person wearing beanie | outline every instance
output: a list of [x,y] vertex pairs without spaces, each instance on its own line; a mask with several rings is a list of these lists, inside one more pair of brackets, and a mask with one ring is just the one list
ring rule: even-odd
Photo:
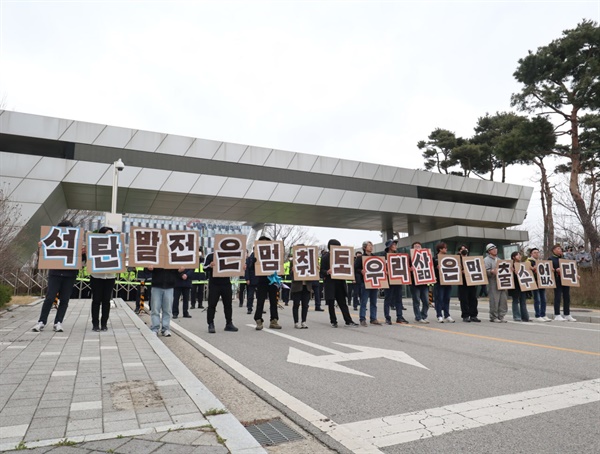
[[331,326],[337,329],[338,323],[335,308],[336,301],[341,311],[346,326],[351,327],[359,326],[352,320],[347,304],[347,288],[345,280],[335,279],[331,279],[331,271],[330,250],[332,245],[339,246],[342,244],[336,239],[330,239],[327,245],[327,252],[322,256],[321,261],[320,275],[323,280],[324,296],[329,312]]

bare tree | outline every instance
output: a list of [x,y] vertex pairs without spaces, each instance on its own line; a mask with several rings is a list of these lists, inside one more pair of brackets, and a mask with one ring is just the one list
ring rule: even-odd
[[21,229],[21,207],[20,205],[10,201],[8,185],[5,184],[0,187],[0,257],[3,257],[0,261],[0,271],[4,272],[8,269],[14,267],[14,264],[18,262],[18,252],[14,240]]
[[301,226],[274,224],[265,224],[262,234],[274,240],[279,240],[283,241],[284,247],[287,255],[291,250],[292,246],[302,243],[308,245],[312,245],[316,244],[318,240],[309,232],[307,228]]

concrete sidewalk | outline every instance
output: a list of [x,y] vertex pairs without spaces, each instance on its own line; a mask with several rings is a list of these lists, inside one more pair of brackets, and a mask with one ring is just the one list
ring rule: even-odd
[[39,316],[41,305],[13,307],[0,315],[0,452],[19,448],[36,448],[34,452],[57,452],[87,453],[96,452],[127,453],[262,453],[266,452],[241,424],[140,319],[123,301],[117,299],[117,307],[111,310],[108,332],[91,331],[90,300],[71,300],[64,324],[64,332],[56,333],[52,331],[53,310],[50,315],[49,324],[40,334],[31,331]]

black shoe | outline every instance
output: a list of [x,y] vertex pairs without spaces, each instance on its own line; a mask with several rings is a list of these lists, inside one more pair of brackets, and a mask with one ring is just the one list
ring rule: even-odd
[[183,318],[191,318],[193,317],[189,314],[185,314],[184,313]]
[[210,323],[208,326],[208,332],[211,333],[216,333],[216,331],[213,323]]
[[172,319],[178,319],[178,315],[174,315],[173,314]]
[[338,323],[331,323],[331,326],[334,328],[338,328]]
[[409,324],[409,323],[406,319],[402,318],[401,319],[397,319],[396,322],[398,324]]
[[353,322],[350,322],[346,323],[346,327],[355,327],[359,326],[358,324],[352,321]]
[[101,327],[101,331],[107,331],[107,325],[106,327],[105,325]]
[[315,311],[324,311],[324,309],[319,308],[315,308]]
[[463,319],[463,323],[464,322],[470,323],[471,321],[472,320],[468,317],[464,317]]
[[199,309],[204,309],[204,306],[203,305],[199,305],[198,308]]
[[195,306],[193,305],[189,307],[191,308],[189,309],[195,309]]
[[252,314],[253,311],[250,309],[248,309],[247,312],[247,314]]
[[392,325],[391,319],[386,319],[385,324],[390,325]]
[[234,323],[227,323],[225,327],[224,331],[235,332],[239,331],[237,330],[239,329],[232,324]]
[[101,331],[100,330],[98,326],[96,324],[94,327],[93,325],[92,331],[97,332]]
[[481,320],[476,317],[471,317],[470,320],[472,322],[481,322]]

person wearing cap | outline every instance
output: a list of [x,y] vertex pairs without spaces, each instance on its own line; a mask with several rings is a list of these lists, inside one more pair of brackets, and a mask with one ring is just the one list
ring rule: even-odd
[[370,301],[370,324],[380,326],[381,324],[377,319],[377,307],[378,289],[366,289],[364,278],[363,256],[369,256],[373,255],[373,244],[369,241],[364,241],[362,245],[362,256],[357,256],[354,263],[356,282],[360,292],[360,309],[359,314],[360,322],[360,326],[367,327],[366,316],[366,312],[367,302]]
[[441,242],[436,245],[436,254],[434,258],[434,270],[436,277],[436,282],[434,286],[434,299],[436,314],[439,323],[453,323],[455,322],[450,315],[449,311],[450,305],[450,298],[452,286],[448,285],[443,285],[440,283],[439,266],[439,254],[448,254],[448,248],[446,242]]
[[[419,285],[415,285],[411,282],[411,294],[413,302],[413,308],[415,319],[418,323],[426,324],[430,323],[427,319],[429,304],[429,290],[427,284]],[[411,248],[417,250],[422,249],[422,246],[420,242],[414,242],[411,246]],[[414,270],[411,259],[410,261],[411,271]]]
[[354,327],[359,326],[353,320],[350,314],[347,304],[347,289],[345,280],[331,279],[330,252],[331,245],[338,246],[342,245],[337,239],[330,239],[327,245],[327,252],[322,256],[321,261],[320,275],[323,280],[324,298],[329,310],[330,323],[333,328],[338,328],[338,323],[335,308],[335,303],[337,302],[347,327]]
[[494,244],[490,243],[486,247],[486,257],[484,258],[484,262],[488,278],[489,312],[490,322],[502,323],[506,323],[505,316],[507,312],[507,294],[506,290],[498,290],[496,278],[498,266],[498,249]]
[[[547,260],[551,260],[555,273],[556,288],[554,290],[554,321],[567,321],[576,322],[576,319],[570,315],[570,286],[562,286],[561,273],[559,265],[559,260],[563,258],[563,251],[559,243],[552,246],[552,254]],[[560,315],[561,296],[563,300],[563,311],[564,317]]]
[[[534,300],[535,322],[549,322],[552,320],[546,316],[546,290],[542,288],[531,291]],[[539,259],[539,249],[534,247],[529,250],[529,256],[526,261],[530,263],[533,272],[537,278],[537,273],[536,264]]]
[[[390,325],[392,324],[390,312],[390,308],[394,308],[396,313],[396,323],[401,324],[408,324],[408,322],[403,316],[402,291],[402,286],[397,284],[390,284],[388,289],[384,289],[384,313],[386,324]],[[390,239],[385,242],[385,253],[388,254],[397,252],[397,240]]]

